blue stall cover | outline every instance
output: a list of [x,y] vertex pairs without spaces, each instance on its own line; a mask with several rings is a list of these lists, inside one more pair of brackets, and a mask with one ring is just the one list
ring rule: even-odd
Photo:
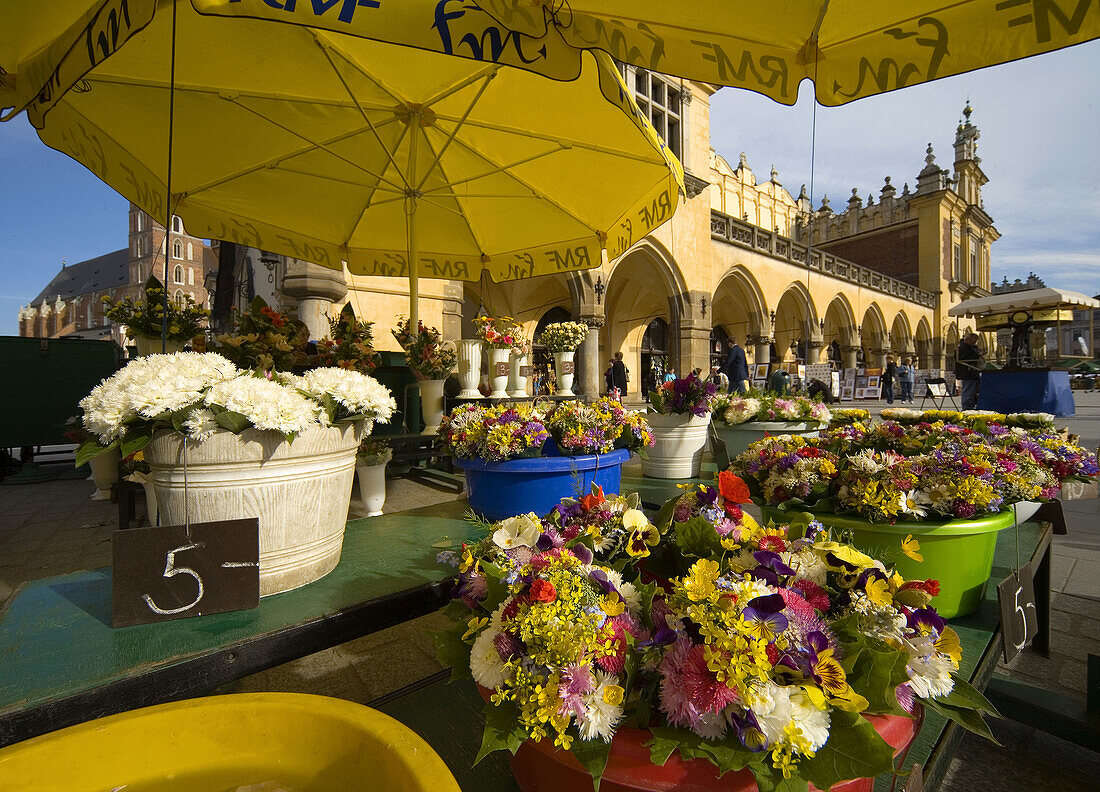
[[1071,416],[1075,414],[1075,407],[1070,385],[1069,374],[1065,371],[1038,371],[986,371],[982,373],[977,408],[1003,413],[1024,412],[1044,412],[1059,416]]

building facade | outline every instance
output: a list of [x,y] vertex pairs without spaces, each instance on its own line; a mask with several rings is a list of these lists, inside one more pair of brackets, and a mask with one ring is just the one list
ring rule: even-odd
[[110,322],[103,314],[103,297],[116,301],[129,297],[135,299],[140,297],[146,280],[152,275],[162,282],[167,282],[169,299],[181,305],[187,295],[201,306],[209,307],[209,294],[205,285],[206,272],[215,266],[216,259],[211,249],[202,239],[188,235],[180,217],[173,217],[171,233],[131,203],[128,215],[128,247],[72,265],[62,263],[62,268],[31,303],[21,309],[19,315],[19,336],[54,338],[65,336],[101,339],[110,338],[125,346],[125,327]]

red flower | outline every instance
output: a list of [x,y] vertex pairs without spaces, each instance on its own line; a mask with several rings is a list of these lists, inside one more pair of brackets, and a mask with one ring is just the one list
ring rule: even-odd
[[580,502],[585,511],[590,511],[596,506],[603,503],[606,500],[601,486],[597,485],[595,493],[591,493],[581,498]]
[[774,552],[782,552],[787,550],[787,544],[785,540],[780,537],[768,535],[761,538],[759,542],[759,549]]
[[531,586],[529,592],[529,598],[534,602],[550,603],[556,599],[557,595],[556,589],[551,582],[539,579],[534,581]]
[[926,580],[912,580],[905,583],[899,587],[899,591],[903,591],[907,589],[918,589],[927,593],[931,596],[937,596],[940,592],[940,584],[938,580],[934,579]]
[[747,486],[743,480],[735,474],[727,470],[721,472],[719,476],[719,490],[725,501],[739,504],[752,502]]

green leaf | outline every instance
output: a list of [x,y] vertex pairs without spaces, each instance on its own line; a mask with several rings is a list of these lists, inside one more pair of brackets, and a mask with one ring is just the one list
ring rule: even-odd
[[674,524],[675,541],[682,553],[707,558],[713,555],[722,555],[721,540],[714,528],[706,519],[700,516],[696,516],[683,523]]
[[498,704],[487,702],[483,710],[485,721],[482,744],[478,754],[473,763],[476,766],[483,758],[494,751],[508,749],[513,755],[527,738],[525,730],[520,726],[517,707],[511,702],[505,701]]
[[652,763],[659,766],[663,766],[674,751],[681,747],[687,740],[693,740],[697,745],[698,737],[687,730],[668,727],[654,727],[650,729],[652,738],[643,745],[650,749],[650,758]]
[[662,534],[666,532],[672,521],[676,505],[681,496],[678,494],[665,502],[658,512],[653,522]]
[[451,681],[470,677],[470,659],[471,649],[469,645],[462,641],[461,636],[464,631],[464,625],[457,628],[439,631],[430,631],[429,633],[437,647],[437,660],[442,666],[452,668]]
[[830,714],[829,739],[813,757],[801,761],[798,766],[800,774],[820,789],[827,789],[841,781],[868,777],[872,778],[893,769],[893,749],[877,732],[871,723],[857,713],[832,710]]
[[95,438],[84,441],[78,448],[75,455],[75,466],[79,467],[85,464],[90,460],[109,450],[116,448],[120,445],[120,441],[116,440],[105,446],[100,444]]
[[147,426],[146,427],[131,429],[122,439],[120,445],[120,452],[123,458],[127,457],[144,448],[151,441],[153,432],[151,427]]
[[658,587],[656,582],[647,583],[635,582],[635,588],[638,596],[643,623],[649,629],[653,629],[652,614],[651,609],[653,600],[657,592]]
[[781,772],[766,763],[753,764],[752,768],[759,792],[808,792],[808,782],[800,776],[798,777],[784,778]]
[[743,769],[762,755],[754,753],[745,747],[737,736],[735,730],[730,729],[723,739],[715,741],[704,741],[700,743],[699,750],[713,763],[717,766],[720,776],[730,771],[735,771]]
[[223,409],[215,414],[215,421],[223,428],[234,433],[239,433],[251,425],[250,421],[242,414],[227,409]]
[[588,770],[591,775],[595,792],[599,791],[600,784],[608,759],[612,744],[598,737],[591,740],[575,739],[572,743],[570,750],[579,762]]
[[895,690],[899,685],[909,680],[906,668],[908,654],[889,648],[881,649],[869,646],[864,649],[861,656],[855,665],[855,677],[859,683],[852,686],[869,701],[867,711],[876,714],[888,713],[901,715],[902,711],[897,701]]
[[965,680],[955,674],[951,674],[955,685],[952,692],[946,696],[938,697],[934,700],[951,706],[970,709],[983,713],[987,713],[999,718],[1001,717],[994,706],[976,689]]
[[964,728],[987,739],[997,745],[1001,745],[993,735],[981,714],[972,710],[943,703],[937,700],[922,700],[924,705],[946,718],[955,722]]

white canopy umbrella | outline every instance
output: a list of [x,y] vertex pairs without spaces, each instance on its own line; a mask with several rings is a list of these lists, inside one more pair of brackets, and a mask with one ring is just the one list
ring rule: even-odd
[[948,314],[952,316],[978,317],[993,314],[1005,313],[1016,310],[1045,310],[1080,308],[1100,308],[1100,301],[1077,292],[1045,287],[1045,288],[999,294],[988,297],[967,300],[949,309]]

